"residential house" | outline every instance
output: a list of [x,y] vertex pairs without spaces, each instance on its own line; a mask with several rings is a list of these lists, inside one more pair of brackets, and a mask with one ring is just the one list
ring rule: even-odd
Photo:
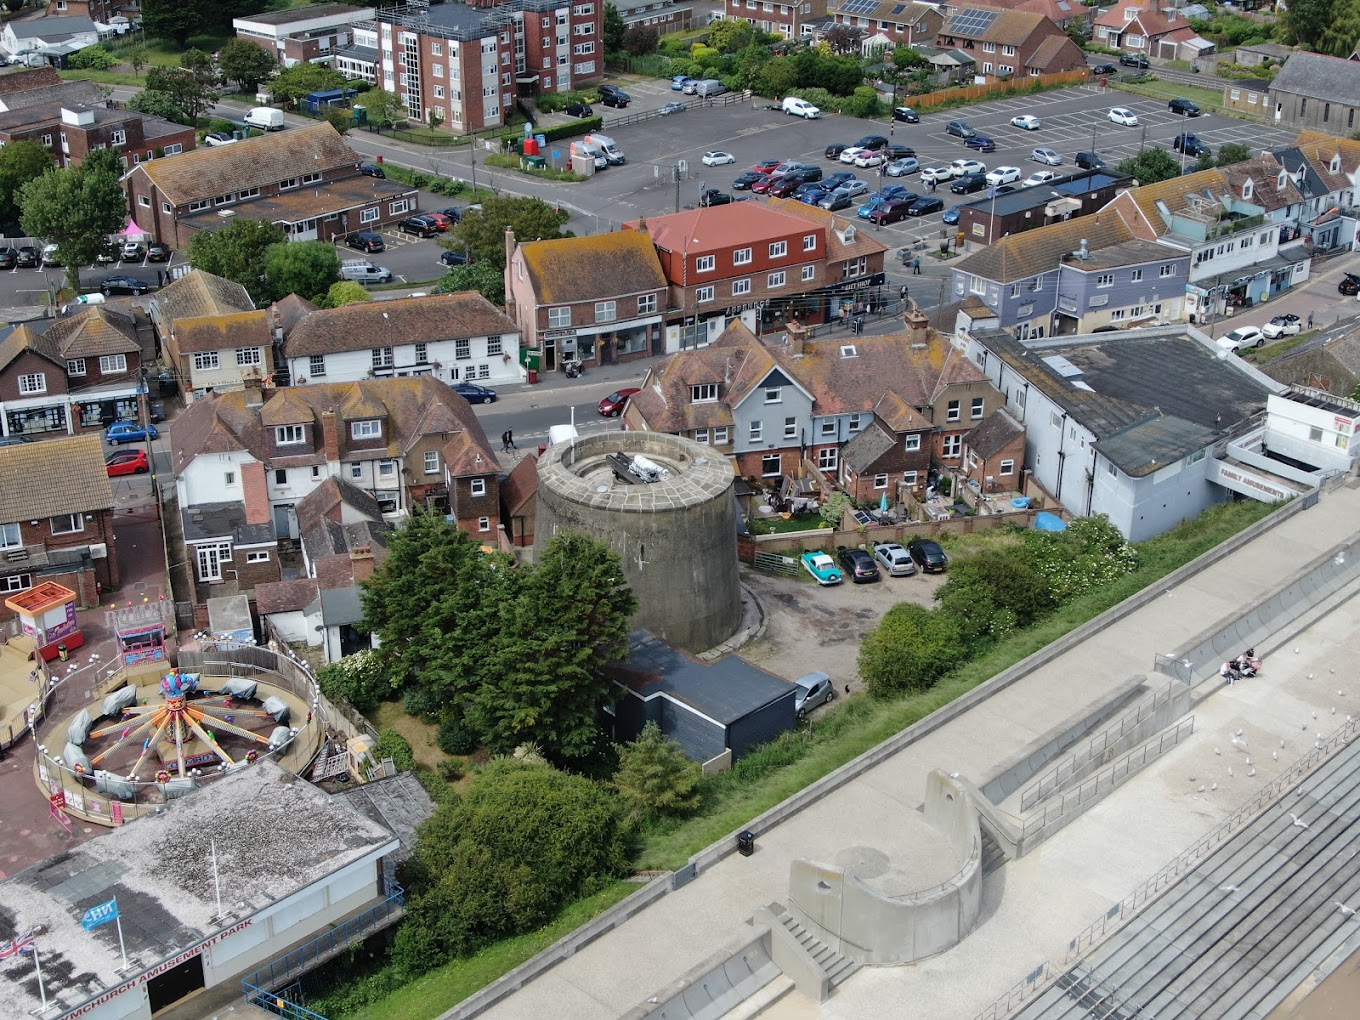
[[35,68],[16,70],[0,76],[0,112],[10,112],[25,106],[57,102],[84,104],[97,104],[105,102],[104,97],[95,83],[87,80],[67,81],[61,78],[54,67],[44,66]]
[[537,471],[537,459],[532,453],[520,460],[502,481],[500,487],[501,513],[501,523],[510,545],[518,547],[532,547],[535,536],[538,480]]
[[102,595],[120,586],[113,523],[116,501],[105,469],[103,445],[97,436],[67,436],[39,443],[23,443],[0,448],[0,593],[11,595],[51,580],[79,593],[81,607],[99,606]]
[[527,349],[539,351],[539,367],[546,372],[560,368],[563,362],[579,359],[589,364],[619,363],[662,353],[663,318],[668,306],[669,285],[648,232],[623,230],[599,235],[520,243],[507,231],[506,304]]
[[281,66],[288,67],[303,62],[328,64],[337,52],[354,44],[353,25],[358,22],[372,21],[376,8],[339,3],[317,3],[278,11],[269,11],[232,19],[236,36],[257,44],[270,53]]
[[[803,329],[790,328],[786,342],[768,334],[762,342],[741,322],[734,322],[719,340],[708,347],[679,352],[652,369],[623,412],[627,429],[667,432],[712,445],[735,462],[739,476],[759,478],[799,477],[804,463],[837,478],[844,446],[870,425],[880,407],[885,425],[903,436],[903,453],[917,453],[907,434],[917,432],[915,420],[882,399],[890,393],[930,424],[929,444],[932,457],[948,466],[959,462],[963,435],[1001,401],[979,371],[940,335],[930,330],[924,314],[911,312],[905,333],[812,343],[804,342]],[[919,474],[899,479],[912,487],[925,480]]]
[[398,298],[390,301],[353,303],[338,308],[310,311],[292,326],[282,344],[289,376],[298,386],[310,382],[342,383],[372,378],[427,376],[447,382],[472,381],[483,383],[520,382],[522,378],[519,362],[519,333],[514,322],[477,292],[466,292]]
[[46,0],[46,12],[48,17],[65,16],[87,18],[102,25],[115,26],[126,24],[131,20],[139,18],[141,13],[140,0],[78,0]]
[[1094,21],[1094,8],[1089,7],[1077,0],[1019,0],[1013,3],[1006,0],[1000,0],[994,5],[1044,16],[1065,33],[1081,28],[1089,37]]
[[807,0],[803,2],[781,2],[777,0],[725,0],[723,14],[726,19],[745,19],[762,31],[779,34],[785,38],[794,40],[813,34],[815,23],[827,17],[829,0]]
[[1002,238],[1051,224],[1089,215],[1101,209],[1122,190],[1135,183],[1131,177],[1111,169],[1084,170],[1063,176],[1043,186],[1020,188],[989,198],[984,194],[961,206],[958,233],[967,247],[993,244]]
[[1214,45],[1197,34],[1186,17],[1173,7],[1159,8],[1154,2],[1120,3],[1105,10],[1095,21],[1093,42],[1130,53],[1139,53],[1156,59],[1193,61],[1214,51]]
[[256,312],[248,294],[240,284],[197,270],[184,274],[154,294],[147,307],[158,336],[163,357],[182,388],[188,403],[212,390],[241,388],[246,378],[264,379],[272,373],[272,336],[268,312]]
[[1302,132],[1293,145],[1277,149],[1271,154],[1286,169],[1303,199],[1302,204],[1289,212],[1290,227],[1297,229],[1298,235],[1309,243],[1313,252],[1348,250],[1354,247],[1360,225],[1350,211],[1354,206],[1360,174],[1360,141],[1313,132]]
[[1269,153],[1244,162],[1182,176],[1122,192],[1105,208],[1118,212],[1136,236],[1191,255],[1186,306],[1191,323],[1207,321],[1237,308],[1256,304],[1308,279],[1310,254],[1302,240],[1291,244],[1298,229],[1291,224],[1291,215],[1296,218],[1305,199],[1285,168]]
[[57,164],[61,167],[79,165],[93,150],[111,148],[120,152],[126,166],[195,149],[196,128],[124,109],[110,109],[101,102],[97,105],[53,102],[25,106],[0,114],[0,145],[21,140],[35,142],[50,150]]
[[1269,109],[1262,111],[1277,125],[1302,130],[1313,130],[1347,137],[1360,128],[1356,121],[1360,107],[1360,62],[1307,51],[1297,51],[1269,84]]
[[898,0],[827,0],[827,15],[834,24],[845,26],[860,31],[862,48],[867,54],[876,49],[894,49],[900,45],[915,47],[932,44],[944,22],[944,17],[936,7],[914,1],[903,3]]
[[98,431],[119,419],[139,419],[141,412],[140,385],[141,356],[133,315],[109,306],[94,306],[61,320],[20,325],[0,342],[0,406],[5,436],[37,436]]
[[974,61],[973,73],[995,78],[1022,76],[1036,77],[1040,75],[1080,69],[1086,66],[1084,52],[1059,27],[1042,14],[977,5],[949,8],[947,19],[937,35],[935,45],[943,50],[960,50]]
[[1192,327],[1170,326],[1131,331],[1020,340],[1005,329],[978,330],[964,336],[968,355],[1005,398],[1005,410],[1026,429],[1025,466],[1042,486],[1076,515],[1105,514],[1130,541],[1142,541],[1231,497],[1233,491],[1219,483],[1214,446],[1265,409],[1269,393],[1284,390],[1238,357],[1225,357],[1209,338]]
[[689,27],[695,16],[693,4],[680,0],[620,0],[615,6],[626,27],[640,26],[654,28],[661,34]]
[[0,45],[10,57],[23,57],[31,54],[54,64],[66,56],[99,42],[100,34],[96,23],[87,17],[40,17],[5,22],[3,30],[0,34]]
[[1226,109],[1242,113],[1250,116],[1264,118],[1268,115],[1269,93],[1270,84],[1268,80],[1253,78],[1229,80],[1223,87],[1223,104]]
[[712,343],[738,316],[752,330],[762,330],[766,323],[820,323],[843,313],[847,298],[870,302],[888,300],[875,289],[884,285],[882,266],[887,248],[854,223],[798,203],[774,201],[702,208],[624,224],[624,229],[648,232],[669,285],[665,349],[667,353]]
[[932,422],[894,392],[887,392],[875,405],[869,425],[844,444],[840,454],[840,464],[837,479],[841,487],[855,500],[865,503],[881,500],[885,494],[892,503],[901,501],[902,489],[922,498],[929,480],[932,463]]
[[978,483],[980,493],[1020,491],[1022,487],[1021,469],[1024,463],[1026,429],[1003,409],[998,409],[964,435],[961,471],[963,479]]
[[1005,238],[964,258],[952,267],[952,292],[955,300],[976,299],[993,312],[998,326],[1015,329],[1021,339],[1061,334],[1084,333],[1112,326],[1119,328],[1146,321],[1177,321],[1183,318],[1190,254],[1138,236],[1118,211],[1107,210],[1092,216],[1053,224]]
[[279,224],[292,240],[334,240],[359,229],[378,229],[416,210],[418,192],[407,184],[361,175],[362,160],[327,123],[244,139],[234,144],[198,150],[176,160],[151,162],[134,167],[123,179],[137,223],[160,240],[183,249],[198,230],[216,230],[233,216]]

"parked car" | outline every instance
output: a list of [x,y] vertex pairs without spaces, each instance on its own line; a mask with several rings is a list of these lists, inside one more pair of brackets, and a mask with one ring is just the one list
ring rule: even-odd
[[871,222],[882,225],[898,222],[910,215],[909,210],[917,198],[913,197],[909,199],[897,199],[884,203],[873,211],[868,216]]
[[208,147],[216,147],[234,144],[237,140],[232,134],[224,132],[212,132],[205,135],[204,142]]
[[985,153],[991,153],[996,151],[996,143],[991,137],[979,134],[966,139],[964,143],[966,147]]
[[819,108],[805,100],[795,97],[788,97],[783,100],[782,109],[785,114],[802,117],[806,119],[815,119],[820,118],[821,112]]
[[839,162],[845,164],[853,164],[858,157],[867,151],[863,147],[857,146],[847,146],[841,152],[838,158]]
[[944,205],[943,199],[931,196],[923,196],[914,200],[907,209],[907,215],[914,218],[943,210]]
[[880,572],[872,556],[862,548],[846,548],[839,551],[838,560],[846,575],[855,583],[871,583],[880,579]]
[[454,219],[439,211],[431,211],[423,214],[423,217],[433,222],[437,230],[442,233],[448,231],[455,223]]
[[1097,76],[1106,75],[1110,75],[1118,73],[1117,67],[1112,64],[1106,63],[1095,65],[1092,69],[1092,73]]
[[1107,165],[1103,159],[1096,153],[1092,151],[1079,151],[1075,154],[1074,161],[1078,167],[1089,170],[1105,168]]
[[827,187],[824,182],[811,182],[799,188],[792,197],[796,200],[808,205],[819,205],[824,199],[833,194],[836,189]]
[[173,253],[171,248],[167,245],[159,242],[154,242],[148,248],[146,258],[148,262],[169,262]]
[[805,570],[822,586],[828,586],[842,583],[842,574],[829,554],[822,550],[813,550],[801,553],[800,560]]
[[439,257],[439,262],[442,266],[451,267],[468,264],[468,257],[465,251],[451,249],[443,251]]
[[1025,188],[1037,186],[1049,183],[1057,179],[1058,175],[1052,171],[1046,170],[1041,170],[1033,173],[1021,182],[1021,187]]
[[953,179],[955,175],[951,166],[931,166],[920,170],[920,180],[925,184],[934,183],[938,185]]
[[735,156],[728,152],[719,150],[712,150],[705,153],[701,160],[704,166],[718,166],[732,164],[736,162]]
[[822,183],[828,188],[833,190],[850,181],[857,179],[853,171],[835,171],[829,175],[824,177]]
[[616,391],[603,398],[598,405],[598,413],[605,417],[618,417],[624,409],[629,398],[638,392],[640,388],[636,387],[628,387]]
[[148,425],[144,427],[140,424],[129,420],[120,420],[114,422],[106,429],[104,439],[110,445],[118,445],[124,443],[145,441],[149,437],[154,440],[158,437],[158,432],[154,425]]
[[854,159],[854,165],[859,168],[867,169],[882,166],[885,162],[884,157],[879,151],[867,150],[862,152]]
[[1039,130],[1042,124],[1040,117],[1027,114],[1017,116],[1011,119],[1011,125],[1027,130]]
[[1262,329],[1263,335],[1268,339],[1277,339],[1284,336],[1298,334],[1302,328],[1302,324],[1299,315],[1290,313],[1277,316],[1271,319]]
[[593,109],[590,104],[583,102],[576,102],[568,105],[564,110],[568,115],[580,118],[588,117],[593,115]]
[[880,150],[886,160],[891,161],[906,158],[914,157],[917,155],[914,148],[900,144],[890,143]]
[[889,143],[888,137],[877,134],[871,134],[863,137],[854,144],[861,148],[876,151],[886,148]]
[[788,165],[799,165],[797,164],[786,164],[785,161],[778,159],[763,159],[752,165],[750,171],[761,173],[767,175],[772,174],[775,170]]
[[148,293],[151,289],[151,285],[143,281],[130,276],[121,275],[108,277],[100,284],[100,289],[105,295],[116,294],[128,294],[138,296]]
[[1173,138],[1173,150],[1183,152],[1188,155],[1196,157],[1210,154],[1211,148],[1192,132],[1184,132]]
[[669,101],[662,106],[658,111],[659,115],[666,116],[685,112],[688,107],[684,102],[678,101]]
[[841,154],[849,145],[841,143],[834,143],[827,146],[824,151],[824,158],[831,160],[838,160]]
[[759,181],[767,179],[766,175],[753,170],[747,170],[738,175],[734,180],[732,184],[732,188],[737,191],[750,190],[752,186]]
[[133,450],[119,450],[108,455],[105,460],[106,466],[106,472],[109,477],[147,473],[149,469],[149,460],[145,450],[141,449]]
[[34,246],[30,245],[25,245],[18,248],[16,254],[16,265],[21,268],[35,267],[39,265],[40,257],[38,249]]
[[1120,54],[1118,61],[1120,65],[1146,69],[1150,67],[1150,62],[1147,55],[1141,54]]
[[1125,126],[1138,126],[1139,122],[1138,117],[1132,111],[1127,108],[1121,107],[1115,107],[1110,110],[1108,114],[1109,121],[1113,123]]
[[884,172],[887,176],[898,177],[918,172],[920,168],[919,161],[913,156],[892,161],[884,167]]
[[1058,166],[1062,164],[1063,160],[1060,154],[1050,148],[1041,147],[1033,150],[1030,158],[1032,161],[1051,166]]
[[673,76],[670,88],[675,91],[682,91],[685,84],[696,79],[687,75],[681,74]]
[[800,677],[795,682],[796,691],[795,698],[795,710],[797,718],[801,720],[807,713],[823,704],[828,703],[835,699],[835,687],[828,674],[821,672],[813,672]]
[[961,214],[961,210],[966,203],[961,203],[946,210],[942,217],[942,223],[949,225],[956,225],[960,222]]
[[974,159],[963,158],[954,160],[951,164],[951,173],[953,177],[958,177],[970,173],[987,173],[988,169],[985,163]]
[[896,543],[885,543],[874,545],[874,557],[882,568],[891,576],[908,576],[916,574],[916,566],[906,548]]
[[1230,332],[1216,341],[1218,347],[1231,352],[1237,352],[1243,349],[1264,346],[1265,338],[1263,331],[1259,328],[1251,326],[1244,326]]
[[941,546],[933,540],[918,538],[914,538],[909,543],[907,548],[909,553],[919,569],[926,573],[945,572],[947,565],[948,559]]
[[18,256],[17,252],[14,248],[6,246],[7,247],[0,247],[0,269],[7,270],[15,268],[17,264]]
[[946,124],[945,133],[951,136],[957,137],[961,139],[967,139],[979,134],[974,127],[962,120],[951,120]]
[[54,243],[49,243],[42,248],[41,262],[43,266],[58,267],[64,266],[65,262],[60,252],[58,245]]
[[142,243],[135,241],[127,241],[122,244],[119,250],[119,258],[123,261],[127,262],[131,261],[140,262],[145,258],[146,252],[146,247]]
[[981,173],[970,173],[956,179],[950,185],[951,192],[958,194],[965,194],[974,193],[985,189],[988,185],[986,175]]
[[711,188],[704,191],[699,198],[699,203],[700,207],[708,207],[729,204],[733,201],[732,195]]
[[870,190],[870,185],[866,182],[857,178],[851,178],[851,179],[843,181],[836,185],[834,190],[845,193],[852,198],[867,194]]
[[[1347,296],[1354,296],[1360,293],[1360,275],[1347,272],[1337,286],[1340,294]],[[22,248],[20,265],[23,266],[22,257]]]
[[898,122],[915,124],[920,122],[919,116],[909,107],[904,106],[894,107],[893,114],[893,119]]
[[610,84],[605,84],[598,87],[601,101],[604,105],[622,109],[626,108],[632,97],[620,87]]
[[988,184],[1003,185],[1021,180],[1022,171],[1017,167],[1009,166],[1000,166],[985,175]]
[[345,242],[347,247],[368,253],[383,252],[386,248],[385,242],[381,236],[371,231],[360,231],[346,235]]
[[814,203],[820,207],[832,212],[851,207],[854,203],[850,195],[841,189],[830,192],[822,192],[820,198]]
[[470,403],[491,403],[496,401],[497,395],[495,390],[481,385],[465,381],[459,381],[452,384],[453,391],[464,397]]
[[1197,117],[1201,115],[1201,109],[1194,103],[1187,99],[1178,97],[1171,99],[1168,103],[1168,110],[1174,114],[1190,117]]
[[875,212],[893,201],[905,199],[910,200],[916,197],[904,187],[899,185],[890,185],[884,187],[865,203],[861,204],[857,211],[857,217],[863,219],[870,219]]
[[396,226],[399,232],[413,235],[423,238],[435,237],[440,232],[434,221],[424,216],[414,216],[401,219]]
[[362,175],[378,179],[386,179],[385,171],[381,165],[375,164],[364,164],[359,167]]

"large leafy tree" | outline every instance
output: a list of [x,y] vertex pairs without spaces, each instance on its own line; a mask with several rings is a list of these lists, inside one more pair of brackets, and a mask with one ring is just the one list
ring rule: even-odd
[[449,293],[475,291],[480,293],[495,305],[503,307],[505,303],[504,274],[486,263],[475,262],[453,267],[438,285],[438,291]]
[[697,809],[701,800],[697,789],[702,777],[701,767],[687,758],[678,743],[664,735],[658,725],[649,721],[637,739],[621,749],[619,764],[612,783],[629,809],[630,820],[641,821],[655,815],[682,815]]
[[359,97],[356,102],[365,108],[368,122],[378,128],[389,128],[405,122],[408,118],[408,110],[405,103],[396,94],[380,88],[373,88]]
[[1015,629],[1027,626],[1056,606],[1056,599],[1044,578],[1035,568],[1022,546],[1003,549],[985,550],[952,563],[949,580],[936,592],[936,600],[940,608],[954,618],[964,641],[975,650],[987,642],[1001,639]]
[[20,224],[28,235],[57,244],[65,260],[68,284],[74,290],[79,291],[81,266],[92,264],[107,245],[107,237],[123,229],[127,216],[127,204],[120,180],[121,165],[114,149],[102,149],[93,153],[80,165],[52,171],[30,180],[19,191]]
[[143,0],[141,7],[142,26],[149,37],[173,40],[178,45],[182,47],[191,35],[205,30],[204,19],[204,4],[195,0]]
[[189,262],[196,268],[234,281],[244,286],[257,306],[265,305],[270,298],[270,289],[264,277],[266,252],[271,246],[288,240],[281,227],[264,221],[233,219],[228,225],[215,231],[201,231],[192,237],[189,246]]
[[1308,47],[1317,43],[1322,37],[1332,20],[1334,0],[1291,0],[1284,16],[1286,25],[1298,43]]
[[1349,57],[1354,50],[1357,40],[1360,36],[1360,0],[1335,0],[1331,9],[1331,16],[1325,29],[1315,46],[1318,52],[1340,57]]
[[19,194],[22,187],[30,181],[41,176],[54,167],[54,160],[48,149],[33,141],[15,141],[0,148],[0,223],[7,224],[15,222],[19,215]]
[[722,19],[712,24],[709,29],[708,45],[724,54],[735,53],[752,44],[755,34],[752,23],[743,19]]
[[217,95],[211,81],[211,75],[205,74],[201,66],[197,70],[186,68],[151,67],[146,74],[146,90],[164,94],[183,114],[182,123],[195,124],[198,117],[214,105]]
[[877,628],[866,636],[861,645],[858,661],[858,671],[872,693],[881,695],[928,688],[954,664],[966,658],[967,650],[955,620],[950,614],[911,603],[899,603],[885,615]]
[[1147,185],[1170,179],[1180,175],[1180,169],[1176,159],[1164,149],[1150,148],[1137,155],[1124,160],[1118,164],[1117,168],[1120,172],[1134,177],[1140,185]]
[[624,36],[627,30],[627,26],[613,3],[606,3],[602,30],[604,46],[606,53],[619,53],[622,49]]
[[272,297],[277,300],[292,294],[298,294],[309,299],[325,295],[331,285],[338,281],[340,264],[334,245],[315,241],[284,242],[272,244],[265,252],[264,266],[266,279]]
[[509,197],[489,199],[482,203],[482,210],[470,212],[449,233],[453,246],[466,249],[472,262],[486,262],[500,272],[505,268],[505,229],[511,227],[518,241],[555,239],[573,235],[562,230],[569,217],[566,212],[536,198]]
[[359,282],[344,280],[340,280],[330,286],[322,300],[317,302],[321,307],[330,308],[337,308],[352,303],[356,303],[371,300],[371,295]]
[[237,84],[242,91],[254,91],[260,83],[272,73],[276,65],[273,57],[266,49],[240,37],[229,40],[220,51],[219,62],[223,75],[229,80]]
[[319,65],[303,62],[280,71],[270,82],[270,91],[278,102],[295,103],[309,93],[315,91],[323,91],[345,87],[348,81],[338,71]]
[[132,97],[128,102],[128,108],[147,115],[156,116],[175,123],[189,125],[193,123],[185,112],[178,104],[174,96],[167,92],[156,90],[144,89]]
[[1221,146],[1218,151],[1215,162],[1217,166],[1224,167],[1249,160],[1253,156],[1251,149],[1241,143],[1229,142]]

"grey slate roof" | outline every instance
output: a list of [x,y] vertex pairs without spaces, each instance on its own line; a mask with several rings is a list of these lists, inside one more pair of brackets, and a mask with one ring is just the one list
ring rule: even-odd
[[1313,167],[1301,150],[1296,146],[1291,145],[1273,151],[1274,158],[1293,176],[1302,170],[1303,174],[1299,187],[1302,193],[1309,197],[1327,195],[1330,191],[1327,185]]
[[39,38],[45,40],[56,40],[79,34],[96,32],[96,25],[90,18],[74,17],[41,17],[30,19],[10,21],[7,25],[17,39]]
[[1269,87],[1271,91],[1278,91],[1301,96],[1321,99],[1349,106],[1360,106],[1360,63],[1337,57],[1297,50],[1286,62]]
[[437,807],[413,772],[406,773],[342,790],[333,795],[338,799],[345,801],[360,814],[394,832],[401,843],[401,850],[393,856],[402,859],[410,855],[417,827],[434,813]]
[[[319,600],[320,612],[324,626],[338,626],[358,624],[364,616],[359,590],[356,586],[345,588],[321,590]],[[317,602],[313,602],[306,610],[307,615],[313,615],[317,608]]]
[[980,457],[986,459],[1001,451],[1016,436],[1024,434],[1024,428],[1003,409],[998,409],[966,434],[963,441],[964,445]]
[[186,542],[204,541],[215,538],[230,538],[235,546],[275,542],[277,536],[272,522],[252,525],[246,523],[244,502],[227,502],[207,503],[181,508],[180,514]]

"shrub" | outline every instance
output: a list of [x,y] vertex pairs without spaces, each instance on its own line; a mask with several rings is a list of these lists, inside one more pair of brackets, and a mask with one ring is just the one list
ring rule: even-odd
[[619,749],[619,767],[612,784],[628,807],[632,820],[641,820],[654,815],[683,815],[696,810],[702,801],[696,790],[703,775],[699,764],[688,760],[678,743],[663,735],[656,723],[648,722],[639,738]]
[[68,63],[71,68],[78,69],[109,70],[116,66],[118,59],[103,46],[96,44],[79,50],[69,58]]
[[437,740],[438,746],[448,755],[469,755],[477,748],[477,737],[467,726],[466,722],[458,715],[453,715],[443,721],[439,727]]
[[450,783],[456,782],[463,777],[464,771],[462,763],[456,760],[446,760],[439,763],[438,770],[440,776],[445,782]]
[[828,525],[834,528],[838,528],[846,510],[852,506],[853,502],[847,494],[838,491],[832,494],[821,507],[819,512],[822,519]]
[[881,695],[928,688],[948,670],[969,656],[954,617],[940,610],[933,610],[911,603],[901,603],[889,610],[878,627],[863,640],[858,661],[858,670],[872,693]]
[[398,771],[403,772],[414,770],[416,765],[413,749],[407,740],[395,730],[387,729],[380,732],[378,741],[371,754],[374,765],[390,757]]
[[358,711],[367,712],[377,707],[379,703],[393,695],[394,689],[379,660],[369,649],[343,658],[337,662],[326,665],[317,672],[316,677],[321,690],[330,699],[346,702]]
[[407,690],[402,699],[404,709],[412,716],[428,720],[439,716],[444,707],[438,691],[430,687],[419,686]]

